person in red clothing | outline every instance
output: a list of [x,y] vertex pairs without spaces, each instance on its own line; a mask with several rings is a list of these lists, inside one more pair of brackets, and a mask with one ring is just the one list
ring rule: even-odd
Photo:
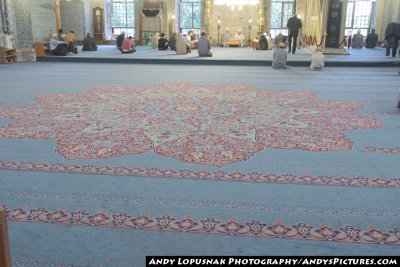
[[120,51],[123,53],[132,53],[136,52],[134,41],[132,37],[133,36],[129,36],[128,38],[123,41]]

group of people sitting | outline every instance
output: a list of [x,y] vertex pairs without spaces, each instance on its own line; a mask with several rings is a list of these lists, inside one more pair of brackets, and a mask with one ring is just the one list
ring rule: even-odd
[[75,40],[75,36],[74,31],[71,30],[66,36],[63,32],[63,29],[59,29],[58,33],[52,35],[49,41],[49,48],[52,54],[52,55],[65,56],[69,53],[77,54],[78,53]]
[[[272,63],[272,67],[276,69],[285,69],[287,60],[288,52],[287,52],[285,43],[281,42],[274,51]],[[311,62],[310,69],[315,70],[321,70],[324,66],[325,61],[325,57],[322,53],[320,47],[315,47],[313,52],[311,56]]]
[[135,43],[133,37],[131,36],[126,37],[124,31],[122,31],[120,35],[117,36],[116,41],[117,48],[124,54],[132,53],[136,52]]
[[361,35],[361,30],[358,30],[357,33],[352,36],[352,40],[351,45],[352,48],[363,48],[365,43],[365,47],[368,48],[375,48],[377,44],[378,40],[378,36],[375,32],[375,29],[372,29],[370,33],[369,33],[364,42],[364,37],[362,33]]
[[[198,40],[195,36],[194,31],[189,31],[185,36],[180,33],[172,33],[168,40],[163,33],[155,33],[151,40],[151,48],[156,49],[163,51],[167,50],[171,51],[175,51],[177,55],[183,55],[190,54],[196,48],[200,57],[212,57],[211,46],[210,40],[207,37],[206,33],[202,32]],[[125,38],[121,35],[117,37],[117,47],[123,52],[125,48],[128,51],[134,51],[134,44],[129,43],[130,50],[126,47],[124,47],[124,42],[127,43]],[[129,39],[132,37],[128,37],[128,41]]]
[[[63,29],[59,29],[58,33],[51,36],[49,42],[49,48],[52,55],[63,56],[67,56],[69,53],[74,54],[79,54],[76,46],[75,35],[74,31],[72,29],[66,36],[63,32]],[[97,51],[97,46],[93,38],[92,38],[90,33],[87,33],[83,43],[82,51]]]

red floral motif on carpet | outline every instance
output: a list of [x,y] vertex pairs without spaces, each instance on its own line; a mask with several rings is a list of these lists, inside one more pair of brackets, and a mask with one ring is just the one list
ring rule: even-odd
[[228,164],[247,160],[251,156],[267,147],[279,149],[299,149],[313,151],[328,151],[351,150],[353,143],[343,132],[364,128],[377,128],[384,124],[379,120],[358,115],[353,112],[363,106],[347,101],[317,99],[312,92],[294,91],[262,90],[246,85],[228,85],[212,87],[194,85],[182,83],[172,83],[163,85],[146,87],[125,87],[95,88],[85,93],[77,93],[44,95],[36,97],[37,103],[27,106],[0,110],[0,117],[8,117],[12,119],[11,125],[0,128],[0,138],[17,138],[56,139],[57,152],[67,159],[100,159],[125,155],[143,153],[153,150],[159,155],[175,158],[184,162],[206,164],[220,167]]

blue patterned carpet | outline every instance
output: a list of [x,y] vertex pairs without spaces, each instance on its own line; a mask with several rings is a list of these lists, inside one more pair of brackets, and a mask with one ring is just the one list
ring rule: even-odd
[[16,266],[145,266],[145,255],[397,255],[400,243],[400,145],[400,111],[396,106],[399,93],[399,77],[397,68],[329,68],[316,72],[303,68],[276,70],[266,67],[239,67],[94,64],[64,63],[20,63],[0,67],[0,205],[7,206],[12,258]]

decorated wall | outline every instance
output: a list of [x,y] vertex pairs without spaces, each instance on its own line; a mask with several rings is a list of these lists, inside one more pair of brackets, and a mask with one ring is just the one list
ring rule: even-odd
[[78,40],[83,40],[85,33],[85,16],[84,1],[70,1],[62,0],[60,1],[61,21],[61,25],[65,33],[69,32],[72,29],[75,33],[75,38]]
[[55,21],[56,23],[55,8],[55,1],[43,0],[36,0],[34,5],[32,5],[31,10],[31,20],[32,30],[33,42],[41,42],[47,38],[51,33],[56,33],[56,26]]

